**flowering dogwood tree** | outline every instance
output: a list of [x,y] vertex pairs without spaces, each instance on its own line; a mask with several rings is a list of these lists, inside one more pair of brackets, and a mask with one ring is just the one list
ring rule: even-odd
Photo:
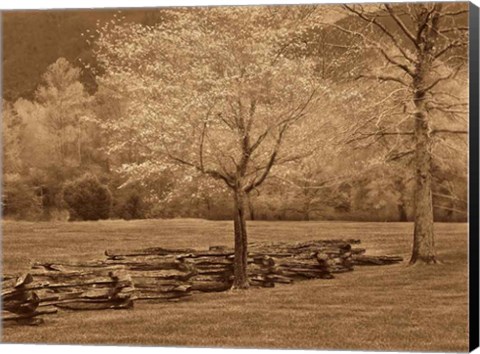
[[312,111],[319,92],[325,90],[312,77],[313,64],[307,57],[293,60],[283,56],[281,44],[286,37],[299,29],[308,13],[308,7],[286,8],[233,7],[229,8],[182,9],[164,10],[171,12],[169,22],[151,26],[126,23],[119,18],[98,29],[99,34],[95,50],[96,56],[104,71],[98,79],[99,85],[124,102],[124,109],[121,115],[101,118],[103,126],[110,134],[110,154],[137,145],[138,159],[122,167],[131,178],[143,178],[166,171],[178,171],[183,181],[192,180],[196,174],[202,174],[223,182],[231,192],[234,209],[234,225],[235,243],[234,288],[248,288],[247,269],[247,231],[245,219],[247,195],[264,182],[276,165],[302,158],[314,148],[311,144],[306,144],[315,133]]

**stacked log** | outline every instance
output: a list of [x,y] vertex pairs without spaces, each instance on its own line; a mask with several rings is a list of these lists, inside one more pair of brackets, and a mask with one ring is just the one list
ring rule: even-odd
[[33,277],[28,272],[16,279],[12,277],[2,277],[2,290],[1,294],[2,298],[2,320],[4,324],[10,323],[14,323],[32,325],[37,325],[43,323],[43,320],[37,316],[57,313],[56,309],[50,306],[45,308],[39,309],[39,306],[41,301],[35,290],[36,290],[38,285],[33,284]]
[[176,301],[191,295],[192,287],[188,280],[197,273],[197,270],[189,264],[181,261],[177,256],[193,250],[178,250],[174,249],[168,250],[161,248],[149,248],[149,249],[130,251],[122,251],[108,250],[104,252],[107,257],[106,264],[110,266],[124,266],[131,278],[134,288],[134,295],[136,300],[155,300]]
[[75,310],[125,309],[133,306],[132,293],[134,289],[130,275],[126,272],[124,267],[110,266],[100,261],[81,263],[35,263],[30,273],[39,285],[37,293],[40,299],[40,306],[53,306],[64,309]]
[[352,259],[352,263],[355,265],[364,266],[374,266],[389,265],[399,263],[403,261],[403,258],[398,256],[378,256],[358,255],[354,255]]
[[[188,297],[195,292],[209,292],[224,291],[231,288],[234,279],[234,250],[223,246],[214,246],[207,250],[152,248],[126,251],[118,250],[106,250],[106,260],[77,263],[35,263],[29,273],[18,278],[6,275],[2,277],[3,320],[29,324],[37,324],[42,322],[37,317],[41,315],[55,313],[58,308],[76,310],[123,309],[132,307],[135,300],[177,301]],[[363,248],[352,248],[351,244],[358,244],[359,240],[317,240],[299,243],[251,243],[249,247],[247,272],[251,287],[273,287],[277,284],[289,284],[297,280],[314,279],[332,279],[336,273],[352,271],[354,266],[395,264],[402,261],[402,257],[392,256],[366,256]]]
[[215,292],[224,291],[230,289],[233,283],[233,252],[229,250],[219,249],[215,247],[211,247],[208,251],[199,251],[177,256],[179,261],[195,270],[189,280],[192,291],[207,292]]
[[275,283],[290,283],[297,280],[312,279],[329,279],[333,278],[333,273],[345,272],[353,270],[351,259],[351,247],[350,243],[359,243],[355,240],[319,240],[292,244],[293,243],[255,243],[250,246],[250,252],[253,257],[270,257],[270,262],[268,279]]
[[[128,251],[116,250],[106,250],[107,265],[124,265],[131,276],[135,289],[137,299],[173,300],[188,296],[193,292],[209,292],[224,291],[230,289],[233,283],[234,261],[234,250],[224,246],[213,246],[206,250],[152,248]],[[359,244],[360,240],[348,239],[346,240],[319,240],[297,243],[276,242],[272,243],[249,243],[248,264],[247,269],[250,285],[254,287],[273,287],[277,284],[289,284],[297,280],[314,279],[332,279],[336,273],[353,271],[353,266],[375,262],[369,258],[363,258],[364,248],[352,248],[351,244]]]

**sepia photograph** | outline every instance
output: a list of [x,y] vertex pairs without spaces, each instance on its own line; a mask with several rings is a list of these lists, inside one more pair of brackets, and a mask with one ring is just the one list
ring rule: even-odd
[[0,10],[2,50],[1,162],[1,343],[281,349],[466,352],[478,347],[478,7],[468,2],[360,3],[13,10]]

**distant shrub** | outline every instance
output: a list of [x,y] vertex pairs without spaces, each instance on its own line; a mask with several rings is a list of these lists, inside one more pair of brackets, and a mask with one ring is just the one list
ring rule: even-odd
[[142,219],[146,218],[147,207],[143,201],[142,196],[139,192],[134,190],[132,191],[116,203],[115,214],[119,217],[126,220],[138,219]]
[[3,216],[7,217],[11,217],[15,219],[31,220],[35,220],[39,219],[42,213],[42,199],[37,194],[34,187],[27,180],[23,179],[18,175],[12,174],[5,174],[2,195],[2,208]]
[[110,211],[112,206],[112,196],[107,186],[102,184],[95,175],[87,174],[71,182],[66,183],[63,190],[63,198],[71,212],[71,220],[91,220],[108,219],[110,215]]

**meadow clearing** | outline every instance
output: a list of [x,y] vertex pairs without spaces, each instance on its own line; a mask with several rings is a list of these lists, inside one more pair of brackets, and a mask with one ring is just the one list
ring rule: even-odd
[[[43,325],[36,327],[4,327],[1,342],[34,343],[116,344],[171,346],[370,350],[449,351],[468,351],[468,321],[467,224],[435,223],[438,256],[442,263],[434,266],[406,266],[411,247],[413,223],[295,222],[248,221],[249,241],[303,241],[315,239],[359,238],[369,254],[400,255],[405,259],[403,264],[378,267],[357,267],[354,272],[339,274],[332,280],[311,280],[273,288],[193,295],[189,300],[175,303],[159,303],[137,302],[132,310],[111,310],[76,313],[64,311],[46,318]],[[183,247],[206,248],[212,245],[233,245],[233,222],[189,219],[157,220],[35,223],[2,221],[3,274],[11,274],[28,270],[31,261],[102,259],[106,248],[129,249],[152,247]]]

